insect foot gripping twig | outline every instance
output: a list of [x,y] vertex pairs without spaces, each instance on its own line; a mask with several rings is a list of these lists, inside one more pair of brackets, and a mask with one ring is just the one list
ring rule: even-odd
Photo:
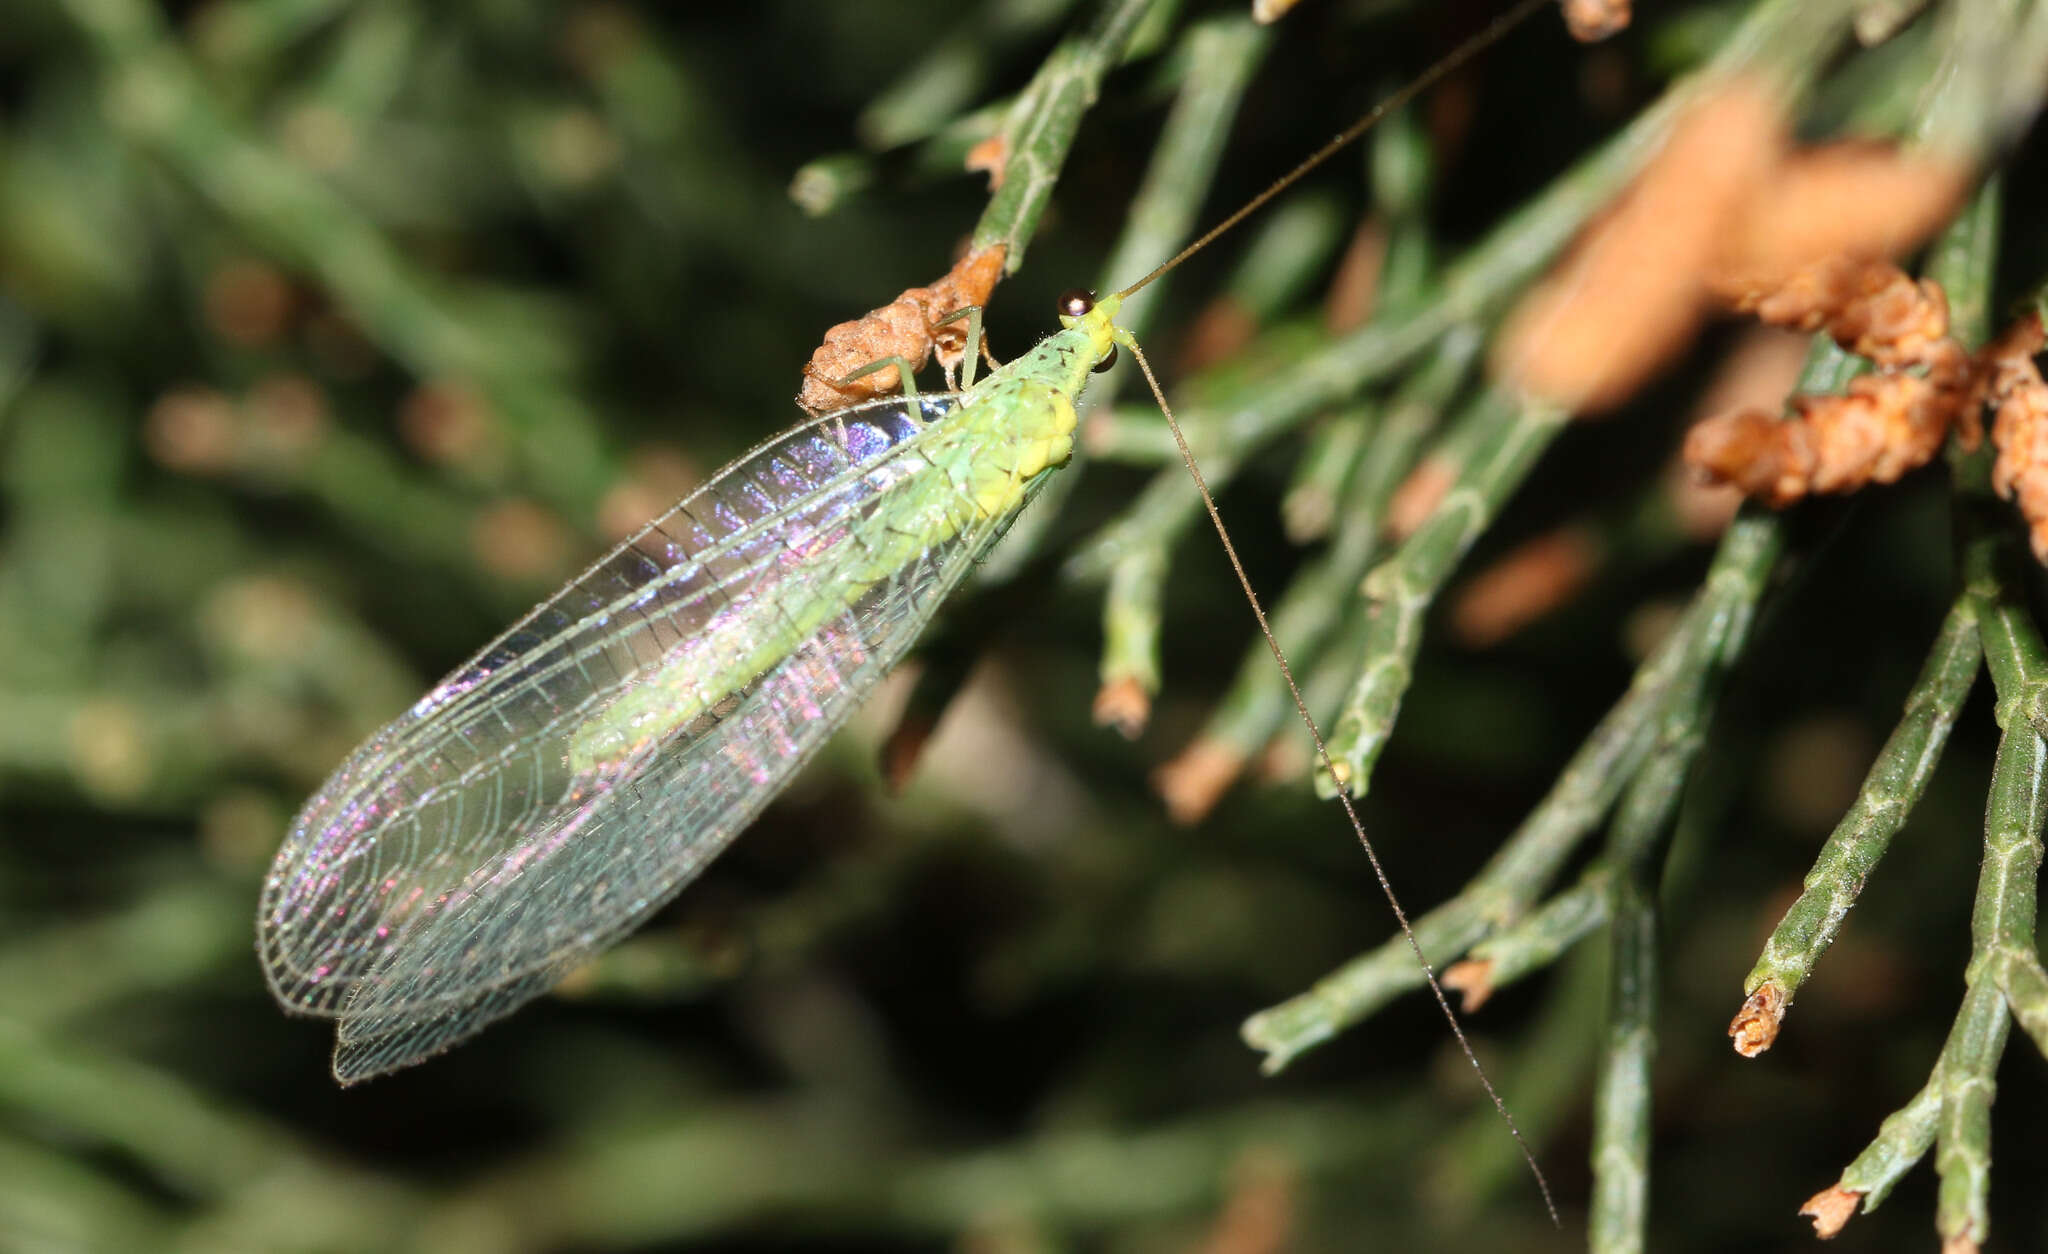
[[957,310],[985,304],[1002,273],[1006,249],[999,244],[964,255],[945,276],[930,286],[907,289],[893,301],[861,317],[831,327],[805,367],[797,404],[813,417],[894,391],[902,381],[896,368],[886,367],[855,378],[848,378],[863,367],[894,357],[920,369],[934,354],[949,372],[958,366],[968,337],[962,321],[941,322]]

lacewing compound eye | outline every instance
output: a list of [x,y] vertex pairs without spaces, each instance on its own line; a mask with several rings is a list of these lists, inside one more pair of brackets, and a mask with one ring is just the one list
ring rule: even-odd
[[1103,373],[1115,365],[1118,359],[1118,350],[1115,344],[1111,344],[1106,352],[1092,368],[1095,373]]
[[1095,295],[1088,290],[1075,288],[1068,290],[1061,295],[1058,302],[1058,308],[1061,315],[1069,317],[1081,317],[1090,312],[1095,304]]

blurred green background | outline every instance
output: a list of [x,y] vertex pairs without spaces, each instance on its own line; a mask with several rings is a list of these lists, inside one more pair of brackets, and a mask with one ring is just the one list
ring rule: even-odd
[[[1202,825],[1169,825],[1145,775],[1195,734],[1252,632],[1213,539],[1193,532],[1174,554],[1158,708],[1135,742],[1092,726],[1100,593],[1062,576],[1060,559],[1145,482],[1140,469],[1092,464],[1020,574],[971,593],[943,623],[935,666],[974,669],[907,793],[889,796],[873,766],[891,691],[674,907],[572,984],[438,1061],[344,1092],[328,1078],[329,1025],[285,1019],[265,993],[250,939],[257,886],[292,812],[344,752],[554,585],[723,461],[795,420],[796,373],[824,328],[942,273],[987,196],[958,166],[982,106],[1011,97],[1086,8],[1054,0],[727,5],[388,0],[10,0],[0,46],[0,1250],[1162,1250],[1567,1249],[1582,1246],[1588,1093],[1603,991],[1599,943],[1493,1001],[1470,1028],[1560,1193],[1559,1233],[1427,1001],[1414,997],[1266,1079],[1237,1025],[1388,935],[1387,909],[1342,818],[1296,779],[1237,789]],[[1934,476],[1794,515],[1791,567],[1725,700],[1685,802],[1672,858],[1657,1100],[1653,1249],[1789,1248],[1812,1240],[1794,1213],[1920,1084],[1955,1013],[1994,729],[1981,683],[1933,786],[1770,1054],[1745,1063],[1724,1043],[1743,975],[1890,726],[1952,589],[1943,484]],[[1711,547],[1673,528],[1660,485],[1683,420],[1729,337],[1720,330],[1622,417],[1568,430],[1466,568],[1568,521],[1594,529],[1614,555],[1577,598],[1496,647],[1462,647],[1436,629],[1363,815],[1411,908],[1454,893],[1543,791],[1704,568]],[[1476,238],[1695,64],[1743,5],[1651,6],[1635,30],[1588,49],[1540,14],[1425,110],[1439,165],[1426,226],[1447,252]],[[1198,216],[1214,218],[1483,22],[1493,6],[1308,0],[1267,45]],[[1007,358],[1048,327],[1055,292],[1099,279],[1182,73],[1187,24],[1236,9],[1193,3],[1156,12],[1086,119],[1028,262],[988,311],[994,351]],[[2042,1063],[2019,1041],[2001,1074],[1992,1209],[2009,1249],[2045,1235]],[[1250,463],[1223,500],[1258,584],[1277,592],[1304,559],[1277,521],[1296,440]],[[1336,221],[1283,310],[1313,315],[1338,245],[1375,193],[1348,156],[1295,197]],[[1840,1240],[1849,1249],[1927,1248],[1934,1186],[1924,1169]],[[1174,279],[1151,337],[1166,363],[1249,242],[1240,236]],[[2010,170],[2002,292],[2035,280],[2040,175],[2023,148]],[[829,215],[807,216],[787,192],[798,168],[831,153],[852,185]],[[1852,117],[1883,61],[1820,95],[1822,119]]]

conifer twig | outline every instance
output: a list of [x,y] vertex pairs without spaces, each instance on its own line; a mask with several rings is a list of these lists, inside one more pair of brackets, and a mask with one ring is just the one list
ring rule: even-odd
[[[1728,581],[1742,586],[1733,595],[1746,611],[1721,617],[1703,635],[1698,660],[1665,702],[1651,750],[1618,805],[1603,859],[1610,944],[1609,1001],[1593,1106],[1592,1194],[1588,1247],[1603,1254],[1646,1249],[1651,1146],[1652,1070],[1657,1045],[1656,1018],[1660,979],[1660,887],[1665,858],[1688,776],[1701,749],[1724,676],[1742,656],[1762,588],[1762,579],[1743,580],[1741,568],[1729,567]],[[1767,530],[1765,549],[1779,548],[1778,521],[1753,506],[1732,528]],[[1748,567],[1759,575],[1769,567]]]
[[1318,771],[1317,789],[1327,795],[1341,786],[1356,796],[1366,792],[1373,767],[1390,734],[1420,647],[1423,619],[1435,596],[1473,542],[1485,531],[1564,425],[1566,414],[1539,401],[1517,401],[1504,392],[1492,391],[1466,421],[1474,424],[1473,450],[1443,500],[1397,552],[1368,575],[1362,590],[1371,623],[1358,675],[1329,737],[1329,750],[1338,779],[1326,779]]
[[[1282,507],[1293,531],[1304,496],[1324,500],[1322,531],[1335,530],[1327,550],[1304,567],[1274,603],[1270,622],[1293,662],[1313,678],[1306,693],[1328,686],[1315,679],[1334,636],[1346,636],[1356,588],[1383,544],[1388,506],[1425,439],[1435,430],[1477,358],[1482,339],[1477,328],[1458,328],[1440,341],[1430,359],[1384,403],[1356,405],[1332,415],[1308,439]],[[1269,652],[1261,642],[1246,650],[1225,696],[1194,741],[1153,777],[1175,818],[1191,822],[1207,812],[1246,761],[1271,739],[1294,713],[1284,685],[1276,683]],[[1425,208],[1429,163],[1425,144],[1408,111],[1389,116],[1372,143],[1374,169],[1385,172],[1374,189],[1387,255],[1375,296],[1376,307],[1397,313],[1425,296],[1432,277],[1429,237],[1420,213]]]
[[[1628,690],[1581,745],[1552,788],[1477,876],[1455,897],[1413,920],[1418,940],[1438,963],[1451,962],[1480,940],[1522,918],[1572,852],[1638,774],[1675,693],[1689,690],[1703,670],[1720,665],[1724,650],[1740,650],[1782,546],[1781,523],[1767,511],[1747,510],[1725,534],[1707,575],[1682,621],[1638,668]],[[1241,1029],[1246,1042],[1265,1053],[1264,1070],[1273,1071],[1422,982],[1403,941],[1398,937],[1326,975],[1307,991],[1250,1017]],[[1817,343],[1800,386],[1818,391],[1837,389],[1859,368],[1857,362],[1824,340]]]
[[[1783,527],[1778,517],[1751,503],[1735,518],[1703,586],[1702,597],[1717,592],[1721,605],[1697,638],[1688,666],[1664,703],[1652,747],[1617,807],[1604,860],[1611,872],[1606,884],[1611,945],[1609,1006],[1594,1102],[1592,1160],[1594,1180],[1588,1244],[1603,1254],[1646,1249],[1652,1106],[1651,1071],[1657,1044],[1655,1021],[1659,981],[1659,885],[1687,776],[1700,752],[1724,678],[1745,652],[1768,576],[1783,545]],[[1800,387],[1804,392],[1836,391],[1862,366],[1822,337],[1816,337]]]
[[[1188,68],[1098,286],[1106,289],[1122,275],[1168,253],[1195,228],[1197,214],[1211,186],[1244,92],[1269,43],[1264,32],[1241,18],[1200,23],[1184,37]],[[1082,447],[1068,470],[1044,488],[1036,507],[1022,515],[976,576],[984,585],[1009,579],[1035,556],[1046,530],[1061,513],[1060,506],[1082,479],[1086,448]],[[1157,612],[1158,583],[1164,578],[1162,558],[1128,567],[1119,581],[1129,601],[1150,597],[1155,604],[1133,608],[1134,617]],[[1104,677],[1156,673],[1156,656],[1146,656],[1139,636],[1125,632],[1130,659],[1104,657]],[[1125,307],[1121,323],[1142,341],[1155,317],[1160,293],[1137,293]],[[1087,402],[1091,413],[1110,411],[1121,372],[1113,372],[1092,387]],[[1149,425],[1164,446],[1163,462],[1178,458],[1153,412],[1147,410]],[[1003,197],[1000,190],[987,211],[995,215]],[[1147,578],[1146,564],[1160,567],[1158,578]]]
[[[1482,939],[1521,918],[1565,860],[1612,805],[1648,750],[1652,723],[1693,650],[1693,642],[1715,609],[1703,596],[1634,674],[1629,689],[1588,735],[1544,798],[1460,894],[1413,920],[1418,940],[1440,962],[1452,961]],[[1241,1031],[1246,1043],[1266,1054],[1263,1067],[1269,1074],[1424,981],[1403,940],[1397,936],[1325,976],[1307,991],[1248,1018]]]
[[[1199,23],[1184,38],[1188,69],[1105,273],[1115,274],[1139,268],[1150,259],[1166,254],[1195,227],[1195,216],[1211,184],[1244,91],[1269,42],[1266,32],[1242,17]],[[1099,669],[1104,692],[1119,687],[1141,691],[1147,699],[1159,686],[1158,633],[1168,562],[1163,547],[1129,553],[1112,572],[1104,609],[1105,646]],[[1079,466],[1071,466],[1048,490],[1055,494],[1019,521],[1025,535],[1010,534],[995,570],[982,572],[983,580],[999,580],[1033,552],[1037,530],[1059,514],[1058,504],[1080,479]],[[1133,295],[1121,317],[1125,328],[1141,338],[1148,332],[1163,293],[1150,290]],[[1117,375],[1111,375],[1093,389],[1091,408],[1113,405]]]
[[1038,37],[1047,26],[1064,18],[1073,0],[1059,0],[1055,3],[1005,3],[966,16],[954,30],[939,38],[863,108],[854,126],[866,148],[878,150],[926,139],[948,125],[958,112],[984,89],[998,51],[1021,40]]
[[1102,7],[1087,31],[1064,40],[1047,56],[1033,80],[1013,106],[1002,130],[1009,144],[1001,182],[971,237],[973,252],[999,245],[1006,247],[1006,270],[1013,274],[1021,267],[1027,244],[1036,231],[1084,115],[1095,102],[1104,76],[1117,64],[1152,0],[1111,0]]
[[[1477,356],[1480,340],[1475,332],[1447,335],[1429,364],[1415,374],[1380,410],[1380,421],[1361,455],[1336,512],[1339,527],[1328,551],[1302,570],[1276,602],[1271,621],[1284,646],[1314,675],[1321,656],[1343,646],[1332,645],[1356,603],[1356,586],[1381,548],[1387,503],[1412,463],[1416,450],[1435,427]],[[1244,655],[1229,689],[1189,750],[1193,761],[1227,758],[1241,764],[1281,729],[1293,710],[1283,686],[1275,682],[1269,657],[1262,645]],[[1213,797],[1211,784],[1178,801],[1169,794],[1169,807],[1181,818],[1195,818]],[[1168,791],[1166,772],[1162,769],[1162,791]]]
[[1447,969],[1442,979],[1447,988],[1456,988],[1465,995],[1464,1009],[1470,1014],[1499,990],[1533,972],[1548,967],[1586,935],[1608,922],[1613,867],[1603,859],[1589,866],[1572,886],[1555,894],[1521,920],[1472,947],[1466,959]]
[[1745,1004],[1730,1028],[1737,1052],[1752,1058],[1769,1047],[1795,995],[1840,929],[1870,875],[1922,795],[1980,668],[1976,608],[1967,594],[1952,607],[1905,702],[1904,713],[1870,769],[1856,799],[1828,839],[1804,883],[1804,889],[1776,926],[1744,983]]
[[[1971,924],[1972,954],[1964,973],[1966,992],[1946,1042],[1922,1091],[1884,1122],[1876,1139],[1807,1208],[1822,1235],[1833,1235],[1859,1202],[1866,1212],[1878,1206],[1895,1182],[1933,1147],[1940,1184],[1936,1223],[1948,1251],[1975,1251],[1988,1235],[1992,1103],[1996,1089],[1995,1072],[2012,1020],[2005,989],[2007,971],[2018,973],[2016,984],[2026,985],[2028,968],[2038,970],[2035,935],[2037,878],[2043,855],[2042,828],[2048,821],[2048,742],[2027,715],[2048,691],[2048,649],[2018,588],[2023,559],[2011,525],[1989,490],[1989,448],[1952,457],[1963,597],[1974,617],[1997,697],[1996,712],[2002,730],[1987,803],[1983,858]],[[1997,232],[1997,187],[1994,179],[1936,247],[1931,275],[1947,289],[1961,335],[1982,339]]]
[[[1788,56],[1818,59],[1846,21],[1850,6],[1843,0],[1822,4],[1769,0],[1752,12],[1705,68],[1673,88],[1611,140],[1566,171],[1446,269],[1433,296],[1401,317],[1378,317],[1296,364],[1285,379],[1234,406],[1196,406],[1183,419],[1183,428],[1196,450],[1229,449],[1232,460],[1203,459],[1211,487],[1221,489],[1242,462],[1270,440],[1411,364],[1453,327],[1489,323],[1653,152],[1679,110],[1702,83],[1740,67]],[[1199,503],[1184,475],[1167,467],[1123,515],[1106,526],[1068,564],[1071,577],[1104,578],[1115,554],[1161,530],[1182,531],[1199,516]]]

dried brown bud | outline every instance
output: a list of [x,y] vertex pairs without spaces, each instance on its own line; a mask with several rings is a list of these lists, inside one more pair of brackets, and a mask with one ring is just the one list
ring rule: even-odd
[[[1787,506],[1810,492],[1841,493],[1872,483],[1890,483],[1933,458],[1952,429],[1966,449],[1982,438],[1978,413],[1981,394],[1968,353],[1950,336],[1945,293],[1932,281],[1915,282],[1889,262],[1837,257],[1800,269],[1780,285],[1728,290],[1723,295],[1770,323],[1826,332],[1846,348],[1872,360],[1884,373],[1856,378],[1843,396],[1796,397],[1797,417],[1781,423],[1755,410],[1707,419],[1687,437],[1687,463],[1774,506]],[[1903,373],[1910,368],[1924,369],[1924,375]]]
[[703,474],[683,453],[669,446],[651,445],[637,449],[628,456],[625,473],[606,490],[598,502],[596,517],[600,532],[611,540],[621,541],[639,532],[649,521],[665,512],[702,481]]
[[1774,1042],[1789,1004],[1782,986],[1768,981],[1747,997],[1741,1009],[1730,1024],[1729,1031],[1736,1052],[1746,1058],[1754,1058],[1767,1050]]
[[859,318],[832,326],[804,369],[798,405],[814,416],[890,393],[900,385],[899,371],[892,366],[850,379],[859,369],[894,356],[914,370],[920,368],[935,354],[947,369],[956,368],[964,351],[967,330],[964,320],[938,325],[940,320],[959,310],[985,304],[1002,271],[1006,248],[999,245],[964,255],[944,277],[929,287],[907,289],[895,300]]
[[1165,803],[1169,816],[1177,823],[1194,824],[1206,817],[1244,769],[1245,755],[1233,747],[1215,739],[1201,738],[1191,743],[1179,754],[1155,770],[1150,778],[1153,786]]
[[1372,315],[1390,240],[1386,225],[1375,217],[1361,224],[1349,243],[1325,296],[1324,319],[1326,327],[1333,333],[1342,333],[1363,325]]
[[495,418],[479,392],[458,380],[434,380],[422,384],[405,397],[399,409],[398,422],[401,438],[417,455],[437,465],[458,466],[470,464],[489,450],[495,439]]
[[217,474],[231,470],[238,460],[241,436],[237,410],[225,395],[207,386],[185,386],[168,391],[153,404],[144,420],[143,441],[151,456],[166,468],[186,473]]
[[1991,480],[1995,491],[2016,501],[2021,514],[2028,523],[2032,547],[2038,559],[2048,563],[2048,388],[2033,357],[2043,349],[2045,336],[2038,313],[2029,313],[1984,349],[1979,358],[1978,396],[1996,408],[1991,436],[1998,451]]
[[1464,960],[1452,964],[1443,971],[1439,981],[1444,990],[1462,993],[1461,1011],[1468,1015],[1474,1013],[1489,1000],[1495,990],[1491,977],[1493,966],[1492,960]]
[[1999,452],[1993,469],[1993,486],[2001,495],[2014,499],[2029,525],[2031,544],[2038,559],[2048,562],[2048,387],[2036,386],[2015,390],[1999,405],[1994,419],[1993,438]]
[[265,261],[244,259],[224,263],[209,275],[204,288],[203,303],[207,324],[217,337],[240,347],[257,348],[272,344],[288,325],[297,302],[291,282],[277,267]]
[[1836,1184],[1810,1198],[1800,1209],[1799,1214],[1812,1219],[1816,1236],[1827,1240],[1838,1234],[1853,1216],[1864,1195]]
[[[1868,358],[1884,370],[1936,364],[1935,357],[1953,350],[1936,347],[1948,339],[1949,325],[1945,293],[1931,280],[1915,281],[1889,262],[1841,256],[1808,265],[1769,284],[1717,289],[1737,311],[1754,313],[1764,323],[1805,331],[1825,331],[1847,350]],[[1968,368],[1964,362],[1945,362],[1953,373]]]
[[1462,643],[1475,648],[1487,648],[1511,636],[1577,594],[1598,568],[1602,555],[1598,539],[1582,528],[1566,526],[1529,540],[1469,580],[1457,596],[1451,611],[1451,627]]
[[1724,483],[1777,508],[1801,500],[1808,490],[1813,457],[1804,429],[1760,410],[1741,410],[1697,423],[1688,433],[1682,454],[1686,463],[1714,483]]
[[1098,726],[1113,727],[1127,738],[1135,738],[1142,733],[1149,720],[1151,709],[1150,695],[1137,679],[1127,677],[1104,682],[1094,699],[1092,712],[1094,721]]
[[964,159],[964,169],[971,173],[985,173],[988,180],[988,190],[992,194],[1001,189],[1010,153],[1010,145],[1006,134],[999,132],[980,141],[970,148]]
[[1453,460],[1441,454],[1431,454],[1418,463],[1403,480],[1389,499],[1385,527],[1390,538],[1397,541],[1405,538],[1421,526],[1434,512],[1456,479],[1458,468]]
[[1270,1146],[1253,1145],[1241,1154],[1230,1170],[1224,1207],[1201,1250],[1203,1254],[1282,1254],[1290,1248],[1297,1210],[1298,1170],[1290,1157]]
[[928,713],[906,711],[884,739],[879,752],[880,771],[885,787],[891,795],[899,795],[909,786],[937,724],[937,720]]

